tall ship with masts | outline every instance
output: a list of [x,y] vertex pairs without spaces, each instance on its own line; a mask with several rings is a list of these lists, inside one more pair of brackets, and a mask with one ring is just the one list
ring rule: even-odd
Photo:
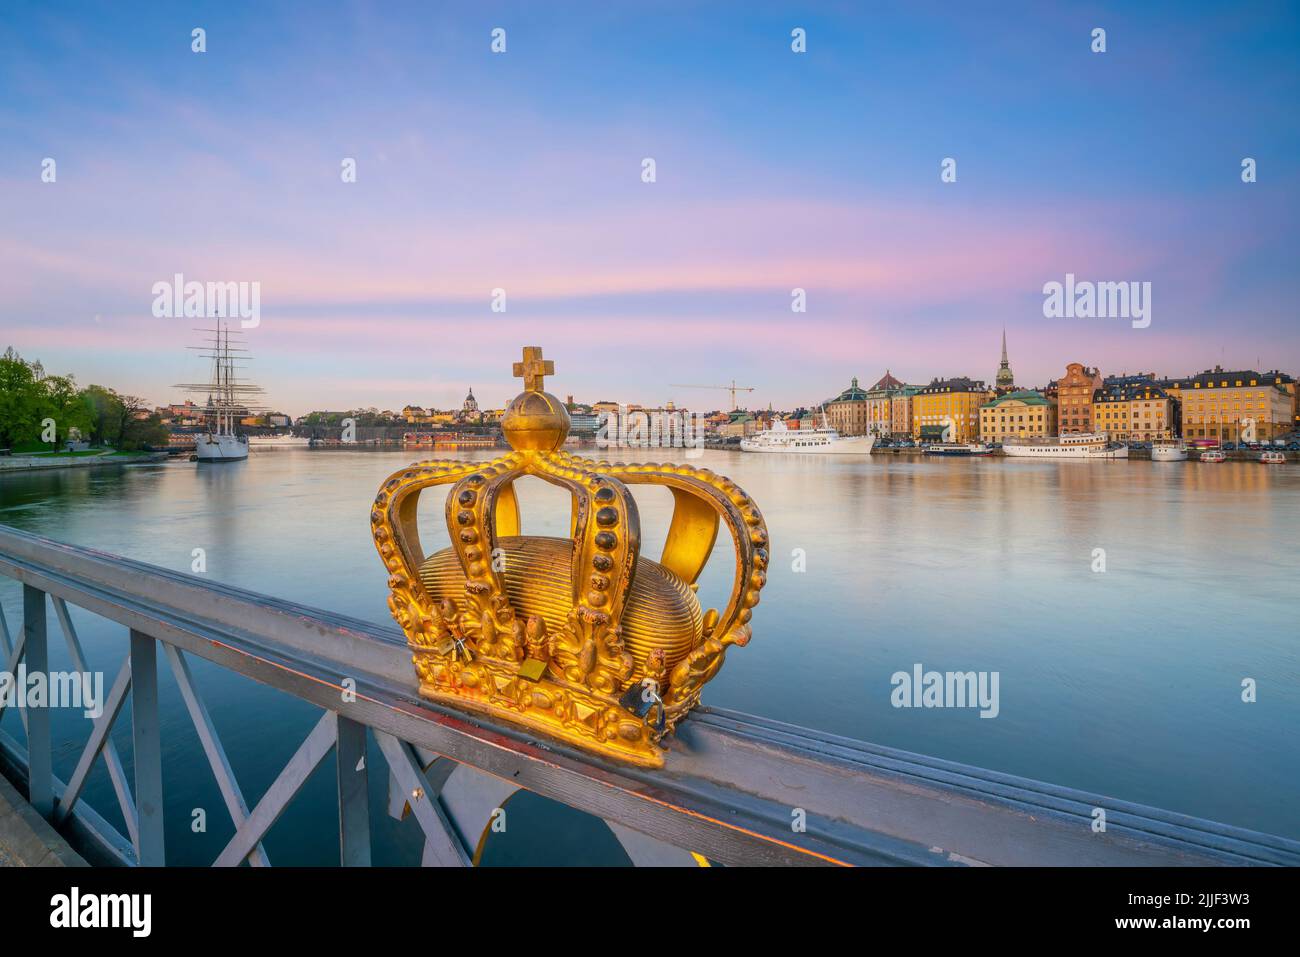
[[233,462],[248,459],[248,437],[236,431],[237,422],[251,413],[266,410],[258,402],[263,392],[260,387],[241,378],[235,360],[250,358],[249,351],[226,323],[218,321],[214,328],[199,330],[207,336],[202,345],[188,348],[199,350],[201,356],[211,360],[211,374],[208,383],[182,383],[175,387],[197,395],[206,392],[205,430],[196,436],[196,458],[199,463]]

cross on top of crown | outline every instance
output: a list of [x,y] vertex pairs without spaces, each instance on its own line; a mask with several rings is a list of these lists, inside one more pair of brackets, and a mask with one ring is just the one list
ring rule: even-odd
[[526,391],[539,392],[543,390],[543,378],[547,375],[554,375],[554,363],[550,360],[544,360],[542,356],[542,348],[535,346],[527,346],[523,348],[522,357],[523,361],[513,363],[513,377],[523,377]]

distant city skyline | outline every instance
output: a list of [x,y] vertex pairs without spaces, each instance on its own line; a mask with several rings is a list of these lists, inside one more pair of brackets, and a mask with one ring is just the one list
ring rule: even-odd
[[[145,395],[154,406],[181,400],[170,385],[202,374],[187,356],[197,320],[151,316],[152,286],[180,272],[199,281],[261,283],[261,323],[246,334],[269,405],[296,416],[317,408],[458,407],[468,387],[495,409],[520,389],[509,370],[522,345],[541,345],[557,367],[547,389],[561,396],[723,409],[726,395],[671,388],[669,382],[750,384],[750,408],[806,406],[885,373],[915,384],[959,375],[994,382],[1004,325],[1017,385],[1043,385],[1076,360],[1111,374],[1189,375],[1214,366],[1299,371],[1300,148],[1293,104],[1300,100],[1300,12],[1285,4],[1223,8],[1207,3],[984,8],[891,6],[863,15],[721,5],[615,9],[592,4],[545,16],[526,3],[436,11],[414,3],[315,11],[269,2],[255,18],[217,8],[33,6],[0,10],[0,200],[13,227],[0,239],[0,341],[52,371]],[[1151,282],[1152,325],[1141,330],[1120,319],[1044,319],[1042,286],[1069,274],[1097,282]],[[1107,53],[1089,51],[1093,27],[1107,28]],[[507,30],[508,52],[490,53],[490,30]],[[807,29],[808,53],[790,51],[792,28]],[[190,52],[193,27],[207,30],[207,53]],[[1242,158],[1258,161],[1258,182],[1241,182]],[[957,182],[940,182],[940,163],[955,157]],[[793,289],[806,290],[807,313],[791,312]],[[641,182],[643,158],[656,160],[656,182]],[[356,160],[357,182],[341,182],[343,160]],[[57,161],[57,181],[41,182],[44,159]],[[493,289],[506,290],[507,311],[492,312]]]

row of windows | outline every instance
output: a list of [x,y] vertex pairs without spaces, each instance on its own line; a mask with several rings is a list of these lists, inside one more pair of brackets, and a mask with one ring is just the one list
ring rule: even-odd
[[[1227,417],[1201,416],[1186,416],[1184,421],[1191,423],[1199,423],[1203,421],[1212,422],[1237,422],[1247,418],[1256,418],[1256,417]],[[1265,415],[1257,418],[1258,421],[1269,422],[1274,421],[1271,416]]]

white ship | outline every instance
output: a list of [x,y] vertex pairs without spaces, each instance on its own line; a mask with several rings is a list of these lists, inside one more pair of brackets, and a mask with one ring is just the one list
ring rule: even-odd
[[983,443],[968,443],[940,442],[924,446],[925,455],[942,456],[974,456],[991,454],[993,450],[991,445]]
[[245,436],[214,431],[200,434],[196,437],[196,457],[199,462],[224,462],[245,460],[248,456],[248,438]]
[[1021,443],[1008,440],[1003,445],[1003,455],[1015,457],[1087,459],[1126,459],[1129,455],[1129,449],[1125,444],[1108,442],[1105,433],[1071,433],[1048,439]]
[[1184,461],[1188,459],[1188,451],[1186,446],[1181,440],[1175,439],[1153,440],[1151,454],[1151,461]]
[[263,393],[260,387],[239,379],[234,359],[236,355],[246,357],[249,352],[237,343],[232,345],[231,331],[227,325],[219,322],[213,330],[200,330],[212,336],[197,348],[203,357],[213,360],[210,382],[180,384],[175,387],[193,393],[207,392],[207,402],[204,406],[207,430],[197,435],[195,457],[199,463],[233,462],[248,459],[249,437],[235,433],[235,423],[245,416],[264,409],[251,403]]
[[866,454],[871,452],[876,440],[872,435],[841,437],[835,429],[827,427],[808,429],[788,429],[782,421],[776,421],[771,428],[742,439],[740,447],[743,452],[801,454]]
[[307,448],[310,444],[310,438],[294,436],[287,434],[273,434],[271,435],[258,435],[249,437],[249,448],[253,451],[261,451],[275,449],[300,448]]

